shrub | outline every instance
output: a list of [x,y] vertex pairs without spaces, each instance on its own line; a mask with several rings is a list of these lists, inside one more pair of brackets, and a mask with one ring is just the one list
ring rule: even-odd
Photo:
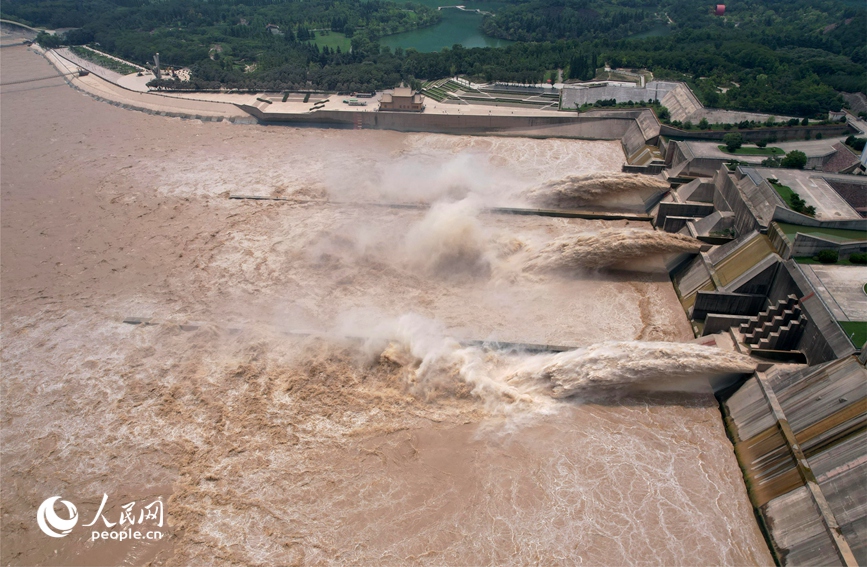
[[849,262],[853,264],[867,265],[867,253],[854,253],[849,256]]
[[807,158],[804,152],[797,150],[793,150],[786,155],[781,161],[781,166],[785,168],[798,169],[803,169],[807,162]]
[[863,150],[867,141],[867,139],[863,138],[857,138],[853,135],[851,135],[846,138],[845,143],[847,145],[859,152]]
[[699,122],[698,124],[698,128],[704,130],[709,129],[710,127],[708,120],[706,118],[702,118]]
[[693,128],[693,125],[691,121],[689,120],[688,120],[683,123],[683,127],[685,130],[689,130]]
[[729,152],[734,152],[742,146],[743,142],[743,136],[739,133],[728,133],[723,136],[723,141],[726,147]]
[[815,139],[817,140],[821,140],[823,138],[823,134],[820,132],[816,134]]
[[725,123],[724,125],[723,123],[723,129],[727,131],[731,130],[733,126],[729,123]]
[[816,257],[818,261],[824,264],[833,264],[837,262],[839,258],[839,253],[835,250],[823,250],[818,253]]
[[756,146],[760,148],[764,148],[766,147],[768,143],[767,140],[760,140],[756,142]]
[[805,126],[809,125],[809,121],[808,118],[803,118],[802,122],[801,120],[801,125],[804,126]]

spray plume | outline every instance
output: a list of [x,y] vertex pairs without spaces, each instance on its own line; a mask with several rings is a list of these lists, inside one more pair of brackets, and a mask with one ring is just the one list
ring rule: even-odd
[[558,238],[543,248],[527,265],[528,271],[547,271],[570,270],[577,268],[602,268],[626,261],[664,254],[698,253],[703,243],[690,237],[664,232],[633,229],[606,229],[594,234],[584,234]]
[[670,188],[667,183],[655,177],[644,175],[621,173],[592,173],[580,175],[571,175],[558,180],[553,180],[529,190],[525,195],[528,200],[534,203],[562,208],[572,208],[589,204],[626,193],[643,190],[666,191]]

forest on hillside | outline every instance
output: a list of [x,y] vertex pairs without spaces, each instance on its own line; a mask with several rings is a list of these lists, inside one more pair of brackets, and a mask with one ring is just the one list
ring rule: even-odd
[[867,44],[864,40],[867,10],[856,2],[836,0],[739,0],[727,3],[725,16],[714,16],[712,4],[690,0],[505,0],[497,0],[496,11],[482,22],[486,34],[518,41],[506,47],[466,49],[458,45],[434,54],[379,46],[383,36],[436,24],[441,16],[437,10],[417,3],[376,0],[5,0],[0,6],[2,17],[52,29],[73,28],[63,36],[42,35],[39,41],[50,47],[62,44],[87,44],[142,65],[157,51],[165,64],[192,68],[191,82],[161,81],[162,88],[356,91],[389,88],[405,80],[411,84],[460,74],[482,81],[541,83],[553,70],[562,69],[567,78],[590,79],[601,66],[651,69],[656,77],[685,80],[707,106],[790,115],[816,117],[843,104],[838,92],[867,92]]

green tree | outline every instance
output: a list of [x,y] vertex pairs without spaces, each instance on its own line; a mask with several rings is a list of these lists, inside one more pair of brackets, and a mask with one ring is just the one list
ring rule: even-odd
[[785,168],[798,169],[803,169],[807,162],[807,158],[804,152],[797,150],[793,150],[786,155],[781,161],[781,166]]
[[738,149],[743,145],[743,137],[740,133],[734,132],[724,134],[723,139],[724,144],[725,143],[726,147],[729,152],[734,152]]

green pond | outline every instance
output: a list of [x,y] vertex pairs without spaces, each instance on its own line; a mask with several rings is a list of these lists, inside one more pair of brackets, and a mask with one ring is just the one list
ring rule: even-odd
[[[421,52],[435,52],[459,43],[466,48],[483,47],[503,47],[513,42],[490,37],[482,33],[481,28],[483,15],[454,8],[441,9],[442,18],[439,24],[409,32],[382,37],[379,44],[393,48],[413,48]],[[434,9],[440,6],[460,4],[469,10],[479,9],[483,11],[495,12],[499,5],[491,2],[478,3],[452,2],[439,0],[415,0]]]

